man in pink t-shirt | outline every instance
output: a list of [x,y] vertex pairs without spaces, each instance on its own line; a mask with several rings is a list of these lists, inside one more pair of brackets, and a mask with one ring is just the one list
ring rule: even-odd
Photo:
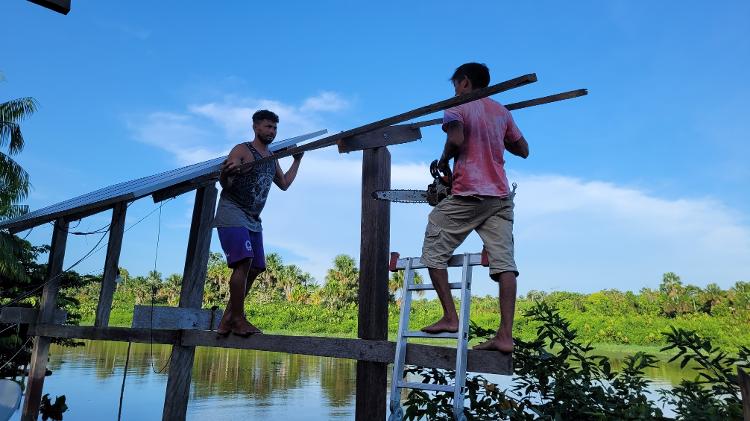
[[[458,332],[458,318],[448,282],[447,264],[454,251],[472,231],[476,231],[482,239],[489,258],[490,277],[499,283],[499,293],[501,320],[496,337],[474,348],[507,352],[513,351],[512,329],[515,306],[517,269],[514,261],[513,228],[513,193],[509,188],[504,168],[504,151],[525,158],[529,155],[528,145],[507,109],[492,99],[484,98],[445,110],[443,129],[448,135],[438,167],[447,170],[450,159],[454,159],[452,195],[441,201],[430,214],[425,236],[421,260],[429,270],[430,277],[443,307],[443,318],[422,330],[429,333]],[[487,65],[476,63],[467,63],[457,68],[451,79],[457,96],[489,86],[490,77]]]

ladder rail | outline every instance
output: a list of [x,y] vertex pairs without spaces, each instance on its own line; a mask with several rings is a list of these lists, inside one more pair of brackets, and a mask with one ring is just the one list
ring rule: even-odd
[[453,406],[455,419],[461,420],[463,415],[464,401],[464,391],[466,376],[466,371],[468,348],[468,340],[470,312],[471,288],[473,266],[470,266],[470,256],[468,253],[464,255],[464,260],[462,270],[462,279],[461,298],[459,320],[459,339],[457,342],[456,367],[455,379],[454,400]]
[[406,340],[403,335],[408,329],[411,304],[411,298],[412,292],[409,288],[413,275],[412,262],[414,258],[407,258],[404,270],[404,282],[399,324],[394,361],[394,369],[391,381],[391,400],[390,407],[392,414],[400,409],[400,389],[399,384],[403,378],[403,372],[405,360],[406,348]]

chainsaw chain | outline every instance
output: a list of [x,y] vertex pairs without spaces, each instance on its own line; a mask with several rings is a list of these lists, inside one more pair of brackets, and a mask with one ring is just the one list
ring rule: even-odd
[[[426,203],[426,201],[412,201],[408,200],[390,199],[380,199],[378,200],[390,201],[388,202],[407,203]],[[411,192],[416,191],[413,189],[389,189],[388,192]]]

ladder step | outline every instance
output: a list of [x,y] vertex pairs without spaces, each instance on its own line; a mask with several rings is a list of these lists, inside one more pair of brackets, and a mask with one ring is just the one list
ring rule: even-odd
[[399,381],[398,386],[400,388],[407,388],[421,390],[425,390],[445,392],[454,392],[455,386],[448,385],[430,384],[415,382],[405,382]]
[[[429,284],[413,284],[409,285],[408,290],[414,291],[417,290],[433,290],[435,289],[431,283]],[[461,289],[462,285],[459,281],[454,283],[449,283],[450,290],[451,289]]]
[[408,331],[403,334],[403,337],[408,338],[445,338],[458,339],[458,333],[447,333],[449,332],[435,334],[427,333],[420,331]]

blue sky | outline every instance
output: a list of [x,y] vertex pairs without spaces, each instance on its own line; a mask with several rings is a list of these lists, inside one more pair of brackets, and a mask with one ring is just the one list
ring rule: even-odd
[[[281,116],[279,139],[322,128],[340,131],[452,96],[448,78],[455,67],[466,61],[487,62],[495,82],[535,71],[539,82],[494,97],[507,103],[577,88],[589,88],[588,97],[514,112],[514,117],[532,147],[529,159],[508,158],[509,179],[518,183],[515,233],[522,294],[530,289],[588,291],[609,288],[637,290],[657,286],[663,273],[671,270],[697,286],[716,281],[723,288],[750,277],[749,118],[750,4],[739,0],[713,4],[694,1],[474,2],[470,7],[453,2],[265,2],[226,1],[216,5],[179,1],[102,2],[74,0],[70,14],[65,17],[22,0],[4,0],[0,6],[0,34],[5,41],[0,99],[33,95],[40,103],[39,111],[23,125],[27,145],[19,160],[29,172],[34,186],[28,202],[33,210],[111,184],[222,155],[236,143],[251,137],[250,116],[259,107],[274,109]],[[263,218],[267,248],[315,275],[321,283],[333,257],[341,252],[359,257],[360,155],[323,150],[306,154],[297,180],[288,192],[273,190]],[[423,141],[392,147],[394,188],[422,188],[430,181],[425,166],[439,155],[444,135],[435,127],[423,130]],[[182,271],[193,195],[184,195],[163,205],[157,269],[165,274]],[[141,275],[155,266],[158,211],[126,233],[120,264]],[[419,255],[428,206],[395,204],[392,208],[392,249],[407,255]],[[70,238],[66,264],[74,262],[97,242],[95,237]],[[128,226],[153,210],[154,204],[146,197],[129,208]],[[101,271],[104,249],[76,268],[84,272]],[[110,221],[106,214],[84,219],[77,230],[97,229]],[[28,237],[37,245],[50,241],[50,226],[36,228]],[[475,294],[495,293],[494,284],[476,281]],[[459,251],[478,251],[481,242],[474,234]],[[220,251],[215,236],[211,248]]]

